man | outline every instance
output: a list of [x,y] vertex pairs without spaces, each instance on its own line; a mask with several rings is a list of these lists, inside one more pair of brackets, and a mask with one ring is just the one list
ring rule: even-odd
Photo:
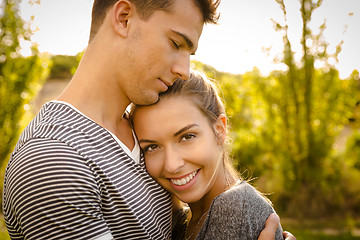
[[10,237],[16,239],[169,239],[171,235],[171,205],[170,196],[148,176],[137,143],[124,111],[130,103],[141,104],[152,104],[158,100],[158,94],[164,91],[178,78],[187,79],[189,75],[189,57],[195,52],[204,23],[216,22],[217,16],[215,12],[218,5],[218,1],[203,0],[95,0],[89,44],[74,76],[67,87],[57,100],[45,104],[39,113],[23,132],[12,154],[5,174],[3,204],[4,216]]

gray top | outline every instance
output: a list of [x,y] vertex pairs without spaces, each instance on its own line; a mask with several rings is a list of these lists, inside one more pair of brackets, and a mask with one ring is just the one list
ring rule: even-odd
[[[264,229],[266,220],[271,213],[275,212],[271,205],[272,204],[253,187],[244,181],[216,197],[213,201],[206,219],[196,239],[209,239],[213,240],[222,239],[257,240],[262,230]],[[278,240],[283,239],[281,226],[279,224],[275,239]]]

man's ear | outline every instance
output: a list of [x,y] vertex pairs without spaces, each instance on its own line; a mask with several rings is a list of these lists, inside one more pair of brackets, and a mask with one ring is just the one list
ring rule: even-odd
[[225,141],[227,134],[227,119],[225,115],[221,113],[214,125],[214,129],[216,136],[218,140],[219,145],[222,145]]
[[120,0],[114,4],[111,14],[112,14],[112,20],[113,28],[116,33],[122,37],[127,37],[129,30],[131,19],[134,15],[135,13],[135,9],[134,4],[126,0]]

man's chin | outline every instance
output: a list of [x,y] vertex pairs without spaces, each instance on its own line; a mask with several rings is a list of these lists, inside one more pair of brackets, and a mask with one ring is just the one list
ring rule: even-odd
[[156,93],[156,96],[148,97],[137,101],[133,101],[133,103],[137,105],[142,106],[152,105],[158,102],[159,101],[159,97]]

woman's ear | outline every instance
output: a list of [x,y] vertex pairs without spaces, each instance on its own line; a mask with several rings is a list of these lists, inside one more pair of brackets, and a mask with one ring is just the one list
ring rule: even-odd
[[227,119],[225,115],[223,114],[221,114],[218,118],[214,125],[214,129],[216,136],[218,140],[218,144],[221,145],[224,143],[227,135]]
[[127,0],[118,0],[114,5],[112,9],[111,15],[113,28],[116,33],[122,37],[127,37],[129,30],[129,25],[132,19],[135,14],[135,8],[133,4]]

